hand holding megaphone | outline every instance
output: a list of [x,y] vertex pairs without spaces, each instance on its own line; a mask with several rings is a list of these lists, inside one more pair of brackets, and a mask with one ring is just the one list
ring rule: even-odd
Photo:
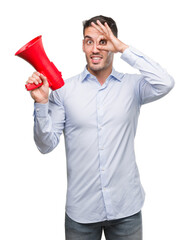
[[[38,36],[29,42],[16,52],[15,55],[20,57],[22,58],[31,64],[37,71],[41,73],[46,77],[49,84],[49,87],[53,90],[59,89],[60,88],[64,85],[64,81],[62,78],[62,74],[48,58],[44,50],[42,42],[42,36]],[[29,83],[25,85],[27,90],[29,91],[35,89],[39,87],[43,84],[43,82],[39,84],[38,85]]]
[[28,79],[26,83],[28,83],[25,85],[32,84],[37,85],[37,88],[30,91],[30,94],[32,98],[33,98],[35,102],[40,103],[47,103],[49,99],[49,84],[46,77],[42,74],[38,72],[34,72]]

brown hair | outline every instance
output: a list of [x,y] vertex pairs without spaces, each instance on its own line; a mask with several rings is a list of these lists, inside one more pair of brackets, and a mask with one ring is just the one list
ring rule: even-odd
[[117,37],[118,33],[118,31],[116,23],[112,18],[103,16],[102,15],[96,16],[88,20],[83,21],[83,36],[86,28],[91,26],[91,22],[94,22],[96,25],[97,20],[99,20],[104,26],[105,21],[106,22],[112,31],[115,36]]

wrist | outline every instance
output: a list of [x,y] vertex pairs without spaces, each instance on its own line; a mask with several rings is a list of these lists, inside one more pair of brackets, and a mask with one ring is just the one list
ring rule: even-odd
[[120,47],[119,52],[122,53],[128,48],[129,48],[129,46],[123,43],[122,43]]
[[46,104],[42,104],[35,102],[34,105],[34,116],[41,118],[46,118],[48,115],[48,103]]
[[39,101],[35,101],[35,103],[44,104],[48,103],[48,99],[44,99],[46,100]]

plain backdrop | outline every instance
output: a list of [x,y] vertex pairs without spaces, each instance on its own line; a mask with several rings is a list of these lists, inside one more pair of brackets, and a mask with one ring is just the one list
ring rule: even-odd
[[[86,64],[85,57],[82,51],[82,21],[101,14],[114,18],[117,23],[119,31],[119,39],[128,44],[138,49],[156,61],[174,77],[176,83],[174,89],[165,97],[155,102],[142,106],[135,143],[137,161],[141,178],[146,194],[146,199],[142,210],[143,218],[144,240],[190,239],[189,225],[190,203],[189,185],[190,181],[190,159],[189,144],[190,128],[189,99],[190,83],[189,64],[190,44],[189,26],[190,18],[188,1],[158,0],[160,1],[146,0],[89,1],[39,0],[28,1],[24,0],[8,0],[0,3],[0,21],[1,25],[0,50],[0,79],[1,83],[0,100],[0,134],[1,138],[0,153],[0,240],[64,240],[64,224],[65,202],[67,183],[64,138],[60,138],[60,143],[54,151],[46,155],[42,155],[37,149],[33,140],[33,101],[24,86],[27,79],[34,71],[31,65],[14,55],[19,48],[38,35],[42,35],[43,45],[48,56],[62,73],[64,80],[81,72]],[[139,72],[120,59],[120,54],[116,54],[114,65],[117,71],[133,73]]]

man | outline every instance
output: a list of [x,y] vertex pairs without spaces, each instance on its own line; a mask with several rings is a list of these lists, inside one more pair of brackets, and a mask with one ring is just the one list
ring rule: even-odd
[[[64,132],[66,152],[68,183],[66,205],[65,226],[66,240],[100,240],[103,228],[106,239],[113,240],[138,240],[142,239],[142,227],[141,210],[144,200],[144,193],[141,183],[135,159],[134,146],[134,141],[140,109],[141,105],[158,99],[168,93],[174,86],[174,80],[160,65],[131,46],[126,45],[117,38],[117,26],[113,19],[102,16],[98,16],[84,22],[84,31],[83,49],[87,61],[87,65],[82,73],[67,80],[64,86],[50,94],[46,77],[36,71],[28,80],[27,83],[38,83],[43,81],[43,86],[30,92],[35,101],[34,122],[34,138],[38,148],[43,153],[47,153],[53,150],[59,142],[60,135]],[[129,64],[140,71],[140,74],[125,74],[117,72],[113,67],[114,53],[121,53],[121,58]]]

